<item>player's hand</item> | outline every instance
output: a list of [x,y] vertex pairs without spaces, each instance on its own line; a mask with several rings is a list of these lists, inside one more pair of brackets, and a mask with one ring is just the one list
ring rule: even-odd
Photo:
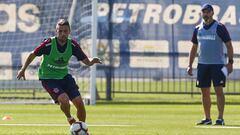
[[228,63],[227,65],[226,63],[227,71],[228,69],[228,74],[232,73],[233,71],[233,64]]
[[25,81],[26,80],[25,75],[25,70],[22,70],[22,69],[18,71],[17,78],[19,81],[22,77]]
[[96,57],[95,56],[92,60],[93,63],[97,63],[102,64],[102,60],[100,58]]
[[193,67],[189,66],[188,65],[187,70],[188,75],[193,76],[192,69],[192,68]]

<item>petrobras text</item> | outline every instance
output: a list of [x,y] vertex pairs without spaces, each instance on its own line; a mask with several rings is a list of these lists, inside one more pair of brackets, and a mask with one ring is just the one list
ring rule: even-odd
[[[192,25],[198,23],[201,19],[201,5],[195,4],[185,4],[187,5],[175,4],[164,5],[153,3],[114,3],[113,5],[111,22],[116,23],[122,23],[125,21],[132,23],[142,22],[144,24],[158,24],[163,23],[171,25],[173,24],[180,23],[186,25]],[[235,25],[239,24],[240,20],[237,15],[237,10],[238,6],[234,5],[223,5],[221,6],[217,5],[213,5],[214,11],[214,18],[220,21],[221,23],[226,24]],[[108,3],[99,3],[98,12],[98,16],[100,17],[104,17],[108,16],[110,10],[109,5]]]
[[[119,24],[125,22],[131,23],[132,24],[136,23],[147,24],[160,24],[171,25],[175,24],[188,25],[193,25],[199,23],[201,20],[201,4],[185,3],[186,4],[176,3],[161,4],[157,3],[149,3],[145,0],[138,3],[134,2],[124,2],[124,0],[113,3],[111,12],[112,16],[110,20],[106,20],[108,17],[110,11],[110,7],[109,3],[104,3],[100,1],[98,4],[98,15],[99,21],[110,21],[113,23]],[[41,19],[38,15],[42,12],[38,5],[33,3],[21,3],[19,6],[15,3],[0,3],[0,14],[1,18],[0,27],[0,32],[14,32],[18,29],[23,32],[30,33],[38,31],[41,26]],[[213,5],[214,9],[214,18],[218,20],[222,23],[234,26],[239,25],[240,21],[239,11],[240,6],[235,3],[231,4],[221,3]]]

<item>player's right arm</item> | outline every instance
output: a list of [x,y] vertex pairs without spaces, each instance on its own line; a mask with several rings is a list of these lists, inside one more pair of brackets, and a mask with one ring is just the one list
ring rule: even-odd
[[194,31],[193,33],[192,40],[191,40],[193,44],[189,54],[189,65],[188,63],[187,71],[188,75],[192,76],[193,75],[192,70],[192,65],[194,61],[195,57],[197,53],[198,45],[197,35],[198,31],[198,26],[197,26]]
[[217,33],[218,35],[222,40],[225,44],[226,46],[228,59],[229,61],[226,65],[229,74],[232,73],[233,69],[233,53],[234,55],[232,44],[231,38],[229,33],[227,29],[224,25],[220,23],[217,28]]
[[73,55],[77,57],[78,60],[83,62],[85,65],[90,66],[91,66],[96,63],[102,64],[102,63],[101,59],[97,57],[89,58],[83,51],[78,43],[74,40],[72,40],[73,50]]
[[192,76],[193,75],[192,70],[192,65],[194,61],[195,57],[197,53],[198,44],[197,46],[197,44],[193,44],[191,50],[189,54],[189,64],[187,68],[188,75]]
[[29,66],[36,56],[42,56],[43,54],[48,55],[49,55],[51,48],[51,40],[50,38],[45,40],[38,46],[37,46],[33,52],[31,52],[27,58],[27,59],[22,67],[18,72],[17,77],[17,79],[21,79],[22,77],[25,81],[26,78],[25,77],[25,71],[27,68]]
[[22,78],[25,80],[26,80],[25,75],[25,71],[30,64],[34,59],[36,56],[34,53],[35,52],[32,52],[28,55],[27,59],[22,67],[18,72],[17,77],[18,80]]

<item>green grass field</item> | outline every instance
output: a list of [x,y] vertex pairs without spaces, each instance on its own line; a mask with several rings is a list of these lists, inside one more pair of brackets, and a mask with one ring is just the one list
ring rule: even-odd
[[[91,135],[227,135],[239,135],[240,127],[240,105],[227,104],[225,108],[225,118],[226,126],[222,127],[216,126],[202,126],[196,127],[194,123],[202,118],[202,108],[201,104],[145,104],[108,103],[104,101],[95,106],[86,106],[87,112],[87,122]],[[1,118],[6,115],[10,115],[14,119],[6,121],[0,120],[0,135],[69,135],[69,127],[65,120],[64,116],[60,111],[57,105],[0,105],[0,114]],[[215,120],[217,116],[217,112],[216,105],[212,105],[212,118]],[[75,112],[74,107],[71,112]]]
[[[195,123],[203,118],[203,114],[201,102],[201,95],[197,94],[192,95],[188,94],[134,94],[112,93],[113,101],[99,100],[96,106],[86,106],[87,114],[87,122],[91,135],[239,135],[240,127],[240,95],[226,95],[225,120],[227,126],[200,126],[196,127]],[[7,121],[0,120],[0,135],[69,135],[69,127],[63,114],[57,105],[24,105],[4,104],[0,104],[0,118],[9,115],[14,119]],[[160,87],[156,87],[148,82],[140,85],[136,87],[137,83],[126,85],[120,85],[121,82],[115,85],[116,91],[121,91],[135,89],[131,92],[139,92],[137,88],[148,91],[155,90],[159,92],[177,92],[189,92],[191,83],[187,82],[186,86],[176,82],[168,82],[164,83],[158,82]],[[32,93],[28,91],[24,94],[22,90],[16,90],[12,92],[6,90],[1,92],[1,97],[33,97]],[[240,84],[236,83],[229,83],[225,91],[229,92],[238,92]],[[212,99],[213,103],[212,108],[212,117],[215,121],[217,116],[216,100],[216,96],[212,94]],[[37,97],[50,97],[46,92],[41,91],[34,94]],[[100,90],[100,97],[104,99],[105,97],[105,91]],[[194,87],[193,92],[198,92],[200,91]],[[0,102],[3,103],[6,99],[1,99]],[[72,111],[75,115],[75,110],[72,106]],[[14,101],[18,103],[18,99]],[[21,101],[27,99],[19,99]],[[177,91],[174,91],[174,86]]]

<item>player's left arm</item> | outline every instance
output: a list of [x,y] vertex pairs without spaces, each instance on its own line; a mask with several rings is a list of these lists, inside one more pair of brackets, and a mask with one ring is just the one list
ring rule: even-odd
[[92,57],[94,58],[86,58],[83,60],[82,61],[83,63],[89,66],[91,66],[96,63],[96,64],[99,63],[97,64],[102,64],[102,63],[101,59],[97,57]]
[[86,65],[91,66],[96,63],[97,65],[97,63],[102,64],[102,62],[100,58],[96,57],[91,58],[86,55],[83,51],[80,46],[76,41],[72,40],[72,44],[73,50],[72,48],[73,52],[73,55],[76,56],[79,61],[81,61]]
[[227,50],[228,62],[226,66],[228,70],[229,75],[233,70],[233,53],[234,53],[231,40],[229,33],[225,26],[223,24],[219,24],[221,25],[218,25],[217,29],[217,33],[221,39],[222,39],[226,46]]
[[233,49],[231,40],[225,43],[227,50],[228,62],[226,66],[228,70],[229,75],[233,70]]

